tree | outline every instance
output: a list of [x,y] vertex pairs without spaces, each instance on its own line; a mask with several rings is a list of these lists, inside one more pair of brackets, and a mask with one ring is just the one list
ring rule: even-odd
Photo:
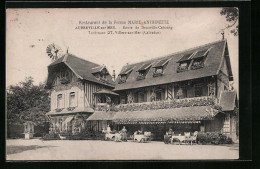
[[227,29],[231,29],[230,32],[231,33],[235,36],[238,36],[239,32],[238,30],[239,30],[238,20],[239,18],[239,12],[238,8],[234,7],[224,7],[226,8],[222,8],[222,10],[220,12],[221,15],[225,16],[227,22],[228,21],[230,24],[224,28],[224,30]]
[[44,84],[36,85],[38,86],[33,85],[33,78],[31,77],[26,77],[25,81],[20,82],[18,85],[11,85],[7,91],[7,124],[10,125],[16,125],[23,124],[23,122],[28,121],[32,121],[40,125],[47,121],[45,114],[49,111],[50,107],[50,101],[48,92],[44,88]]

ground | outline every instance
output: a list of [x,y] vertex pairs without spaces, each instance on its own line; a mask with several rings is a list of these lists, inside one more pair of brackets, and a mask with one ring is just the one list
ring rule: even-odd
[[138,143],[130,141],[126,142],[101,141],[99,140],[59,140],[43,141],[39,139],[23,140],[25,139],[15,139],[13,140],[7,140],[6,143],[7,147],[6,152],[6,160],[177,160],[217,159],[238,159],[239,155],[238,144],[226,145],[172,145],[154,141],[147,143]]

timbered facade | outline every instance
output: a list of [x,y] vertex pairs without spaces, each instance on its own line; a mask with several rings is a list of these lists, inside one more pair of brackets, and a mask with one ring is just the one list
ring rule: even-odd
[[[236,128],[235,120],[237,115],[234,111],[238,105],[232,100],[236,100],[236,92],[229,90],[229,84],[233,79],[228,49],[227,40],[222,40],[201,46],[154,59],[132,64],[128,64],[123,67],[115,82],[115,88],[113,91],[119,94],[119,105],[115,107],[115,113],[113,118],[109,117],[117,126],[116,128],[121,128],[124,124],[130,132],[138,127],[147,130],[157,133],[158,137],[162,137],[164,132],[170,127],[176,132],[182,133],[186,131],[197,131],[208,132],[215,131],[222,132],[226,134],[233,135]],[[98,118],[103,119],[106,115],[102,116],[99,112],[99,116],[90,119],[98,120]],[[224,103],[230,106],[223,106]],[[225,107],[229,107],[227,110]]]
[[46,85],[46,88],[50,90],[51,104],[51,110],[47,114],[51,123],[50,132],[69,132],[76,133],[87,127],[86,123],[86,119],[92,114],[99,103],[106,102],[107,95],[100,95],[95,93],[103,90],[112,91],[114,88],[114,83],[111,76],[108,72],[105,66],[96,64],[79,58],[71,54],[68,53],[63,56],[49,65],[48,68],[48,77]]

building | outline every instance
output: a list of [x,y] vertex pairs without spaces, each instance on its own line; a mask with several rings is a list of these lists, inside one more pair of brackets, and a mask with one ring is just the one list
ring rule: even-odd
[[114,89],[114,82],[106,67],[103,65],[99,65],[79,58],[71,54],[67,53],[65,55],[59,58],[48,66],[48,75],[47,82],[45,88],[50,90],[51,104],[51,110],[46,114],[49,119],[51,123],[50,132],[69,132],[76,133],[87,127],[86,123],[86,119],[93,113],[95,108],[98,106],[116,99],[113,99],[114,95],[118,95],[111,90]]
[[88,118],[89,121],[96,121],[109,120],[113,122],[114,128],[119,129],[125,126],[131,134],[138,129],[146,131],[151,131],[156,139],[162,139],[165,131],[171,128],[177,133],[200,131],[203,132],[211,132],[215,131],[224,133],[236,139],[238,105],[236,91],[229,91],[229,82],[233,81],[233,77],[228,50],[228,45],[226,40],[222,40],[211,43],[190,49],[154,59],[132,64],[128,64],[123,67],[115,82],[115,88],[113,91],[119,94],[120,98],[120,104],[111,108],[111,110],[106,112],[98,111]]

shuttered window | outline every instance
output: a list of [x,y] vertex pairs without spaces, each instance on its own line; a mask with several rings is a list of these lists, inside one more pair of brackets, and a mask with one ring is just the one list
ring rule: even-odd
[[62,94],[58,94],[60,95],[57,95],[57,108],[63,108],[63,99]]
[[76,103],[77,99],[76,101],[76,96],[75,92],[71,92],[69,96],[69,107],[75,107],[77,105]]

